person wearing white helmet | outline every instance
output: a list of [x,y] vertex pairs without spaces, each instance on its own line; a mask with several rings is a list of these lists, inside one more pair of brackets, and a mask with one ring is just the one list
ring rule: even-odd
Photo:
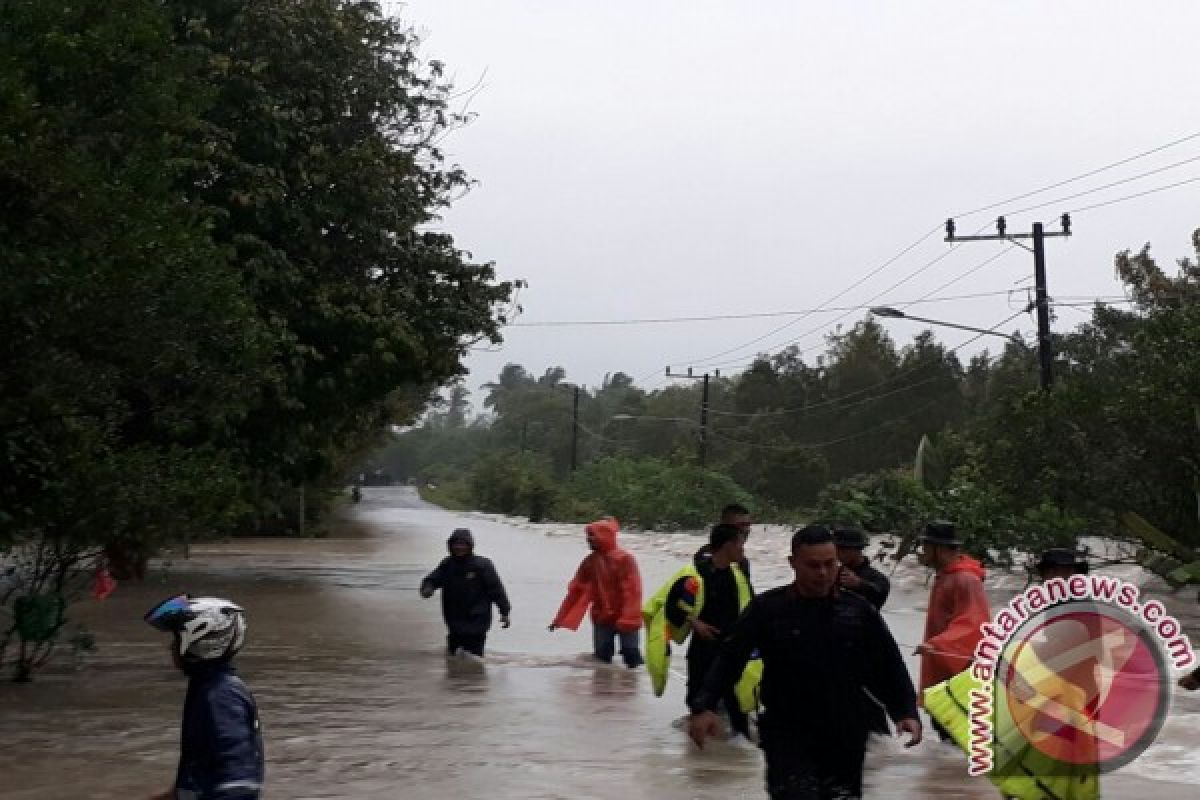
[[228,600],[212,597],[192,597],[183,593],[162,602],[145,614],[145,621],[160,631],[172,633],[171,650],[173,663],[190,678],[183,713],[180,757],[173,789],[154,796],[154,800],[259,800],[264,782],[264,752],[257,706],[249,689],[237,674],[231,661],[244,645],[246,626],[244,609]]

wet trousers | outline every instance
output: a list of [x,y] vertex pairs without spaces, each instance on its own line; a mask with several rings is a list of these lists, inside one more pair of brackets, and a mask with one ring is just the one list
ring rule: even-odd
[[615,654],[614,639],[618,639],[620,643],[620,651],[627,667],[632,668],[640,666],[644,663],[640,650],[639,641],[639,631],[618,632],[615,627],[594,623],[593,632],[594,656],[605,663],[611,663]]
[[447,650],[448,654],[452,655],[459,649],[483,658],[486,634],[471,635],[469,634],[457,634],[452,632],[447,635]]
[[[770,800],[857,800],[862,797],[863,766],[865,758],[865,732],[861,747],[817,747],[804,743],[794,730],[772,723],[767,713],[759,717],[760,745],[763,749],[766,763],[766,787]],[[795,720],[793,724],[803,724],[802,720]]]
[[[687,652],[687,676],[686,703],[690,709],[702,689],[708,672],[720,651],[718,645],[698,647],[694,645]],[[741,710],[735,691],[732,687],[722,696],[722,702],[728,714],[732,731],[748,737],[749,731],[748,715]]]

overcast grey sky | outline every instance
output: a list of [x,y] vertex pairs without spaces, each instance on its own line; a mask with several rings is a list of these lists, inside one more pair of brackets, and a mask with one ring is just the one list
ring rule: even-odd
[[[480,260],[495,260],[502,277],[526,279],[521,321],[645,318],[782,311],[1003,291],[1031,283],[1032,255],[1000,243],[960,245],[948,253],[939,228],[946,217],[1051,184],[1200,131],[1196,58],[1200,3],[1081,0],[758,2],[571,0],[419,0],[387,4],[425,34],[424,57],[442,59],[463,89],[483,80],[469,107],[478,119],[446,141],[448,154],[479,182],[446,216],[443,226]],[[603,327],[509,327],[501,351],[473,353],[468,384],[473,390],[513,361],[537,373],[561,365],[571,380],[595,386],[607,372],[627,371],[647,386],[661,385],[664,365],[738,369],[757,353],[794,341],[814,356],[843,311],[801,317]],[[1163,265],[1190,253],[1190,232],[1200,225],[1200,181],[1074,216],[1074,237],[1047,241],[1049,284],[1053,298],[1120,294],[1112,269],[1113,253],[1149,242]],[[1010,233],[1039,219],[1055,230],[1059,213],[1200,176],[1200,162],[1165,168],[1200,154],[1200,137],[1086,179],[958,221],[961,234],[989,224],[996,214],[1066,197],[1158,168],[1160,173],[1008,218]],[[911,313],[989,327],[1021,308],[1024,292],[912,306]],[[828,301],[936,227],[934,235],[839,299]],[[886,326],[900,343],[920,330],[914,323],[891,319]],[[1074,327],[1088,312],[1063,307],[1055,327]],[[972,336],[942,328],[937,335],[953,347]],[[1033,331],[1033,318],[1020,315],[1005,330]],[[794,320],[793,324],[753,345],[745,344]]]

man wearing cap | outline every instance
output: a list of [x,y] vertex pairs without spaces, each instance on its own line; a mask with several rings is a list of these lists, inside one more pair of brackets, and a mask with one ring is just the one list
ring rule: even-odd
[[865,598],[878,610],[882,609],[890,591],[890,582],[884,574],[870,565],[869,560],[863,552],[868,543],[866,535],[862,530],[851,526],[839,525],[834,528],[833,534],[838,560],[842,567],[839,571],[838,580],[840,586]]
[[[921,656],[920,692],[958,674],[970,666],[976,646],[982,637],[981,626],[990,620],[991,614],[983,586],[985,570],[978,561],[961,552],[961,544],[953,523],[942,521],[929,522],[922,538],[921,563],[936,570],[927,610],[926,623],[923,641],[916,649],[916,654]],[[942,739],[950,739],[949,735],[936,721],[932,724]]]
[[1086,575],[1090,571],[1086,559],[1082,559],[1076,551],[1066,548],[1052,548],[1043,552],[1041,558],[1036,567],[1040,579],[1043,583],[1056,578],[1067,579],[1076,574]]
[[421,582],[420,591],[421,597],[428,598],[439,588],[442,592],[442,604],[443,616],[448,629],[447,651],[451,656],[461,650],[482,658],[487,633],[491,625],[491,605],[495,605],[500,613],[501,627],[509,628],[511,607],[502,583],[491,560],[473,553],[474,541],[471,532],[464,528],[453,530],[447,543],[450,554]]

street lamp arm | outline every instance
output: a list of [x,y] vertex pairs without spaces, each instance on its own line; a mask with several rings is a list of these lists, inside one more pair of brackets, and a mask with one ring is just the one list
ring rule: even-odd
[[972,332],[982,335],[990,335],[1004,338],[1022,347],[1028,346],[1019,337],[992,329],[986,329],[973,326],[911,315],[903,311],[888,307],[877,307],[869,310],[877,316],[888,318],[906,319],[932,325]]
[[620,421],[637,420],[662,421],[680,422],[692,425],[697,425],[696,421],[691,419],[680,417],[671,417],[644,415],[616,414],[611,417],[612,420]]
[[920,317],[905,314],[904,318],[928,324],[951,328],[978,333],[982,335],[989,335],[1001,337],[1022,345],[1025,343],[1013,335],[994,330]]

